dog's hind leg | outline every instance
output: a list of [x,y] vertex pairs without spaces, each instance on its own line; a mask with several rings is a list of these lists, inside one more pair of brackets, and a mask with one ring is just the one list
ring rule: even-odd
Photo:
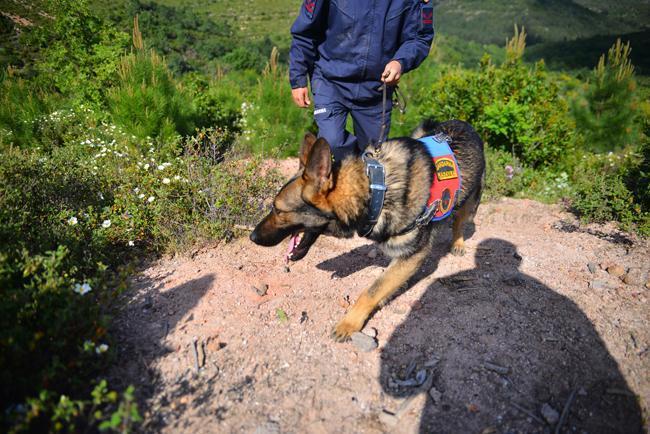
[[336,326],[333,331],[333,338],[338,341],[345,341],[355,332],[360,331],[370,315],[381,303],[387,299],[397,290],[408,281],[408,280],[417,270],[422,263],[430,249],[425,248],[409,257],[405,258],[397,258],[393,260],[385,271],[367,290],[363,292],[355,303],[345,316]]
[[466,200],[462,207],[457,210],[454,215],[454,219],[452,225],[452,234],[451,253],[456,256],[462,256],[465,254],[464,237],[464,233],[465,223],[473,219],[480,201],[480,190]]

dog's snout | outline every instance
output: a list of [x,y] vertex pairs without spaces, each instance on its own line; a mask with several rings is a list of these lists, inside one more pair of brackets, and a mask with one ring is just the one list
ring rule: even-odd
[[259,235],[257,230],[255,230],[250,234],[249,238],[253,243],[258,244],[259,244]]

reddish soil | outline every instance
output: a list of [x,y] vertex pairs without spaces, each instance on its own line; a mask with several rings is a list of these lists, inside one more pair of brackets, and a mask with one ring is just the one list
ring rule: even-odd
[[[650,331],[647,287],[650,251],[648,243],[617,231],[611,226],[582,226],[560,208],[531,201],[508,199],[481,205],[464,258],[447,255],[448,235],[444,235],[411,285],[372,317],[363,331],[377,331],[378,348],[364,353],[351,343],[337,344],[330,337],[331,328],[343,315],[349,303],[387,267],[387,259],[364,239],[339,240],[321,237],[305,259],[284,270],[285,244],[272,248],[258,247],[244,238],[184,257],[162,260],[139,273],[126,293],[116,326],[118,357],[113,382],[136,385],[144,416],[143,431],[220,433],[239,432],[273,433],[296,432],[335,433],[428,432],[477,433],[552,432],[559,423],[561,432],[645,432],[650,396]],[[626,284],[616,273],[616,264],[629,274]],[[268,285],[267,295],[259,296],[255,291]],[[195,366],[194,342],[198,348],[198,373]],[[566,418],[557,421],[566,406]]]

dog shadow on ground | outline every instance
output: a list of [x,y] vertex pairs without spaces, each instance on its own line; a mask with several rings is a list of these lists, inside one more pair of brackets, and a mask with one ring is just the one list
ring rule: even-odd
[[[332,277],[344,278],[356,273],[370,266],[378,266],[384,268],[389,267],[390,259],[382,255],[375,257],[369,254],[378,248],[373,244],[367,244],[362,246],[355,248],[345,253],[317,264],[316,267],[320,270],[332,272]],[[409,287],[412,286],[420,280],[434,272],[441,257],[448,251],[447,247],[451,241],[449,230],[441,229],[438,234],[435,246],[437,247],[415,275],[411,278]],[[465,239],[471,238],[476,230],[475,223],[471,222],[466,225],[465,232]]]
[[[519,270],[522,259],[511,242],[498,239],[486,239],[477,246],[474,269],[447,276],[429,286],[420,300],[422,309],[411,311],[404,322],[398,326],[381,351],[380,382],[385,393],[399,398],[426,392],[426,403],[420,416],[420,432],[551,432],[567,403],[571,400],[562,432],[627,433],[642,432],[641,409],[614,360],[589,319],[574,302]],[[424,271],[431,272],[438,260],[432,259]],[[416,385],[424,378],[423,370],[428,380],[421,387]],[[545,404],[549,406],[543,414],[541,410]]]
[[[183,413],[189,405],[196,405],[180,398],[191,395],[195,391],[191,379],[194,370],[190,359],[183,357],[181,361],[186,367],[178,376],[174,384],[160,402],[152,403],[151,399],[158,389],[165,386],[160,372],[153,367],[156,360],[178,350],[170,346],[166,340],[168,333],[175,328],[182,327],[193,319],[192,315],[182,321],[186,314],[191,311],[211,288],[216,278],[212,273],[163,291],[164,281],[168,275],[134,281],[132,287],[126,295],[126,305],[113,326],[118,352],[110,377],[112,387],[122,389],[131,384],[136,387],[136,396],[140,409],[152,409],[152,414],[146,415],[143,431],[157,431],[170,422],[172,413],[177,415]],[[190,354],[188,348],[182,348],[181,354]],[[213,386],[210,378],[208,386]],[[185,346],[193,345],[188,341]]]

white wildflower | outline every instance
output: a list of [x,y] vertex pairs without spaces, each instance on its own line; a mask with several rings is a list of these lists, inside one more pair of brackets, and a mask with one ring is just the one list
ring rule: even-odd
[[95,349],[96,353],[99,354],[105,353],[108,349],[109,348],[108,345],[103,343],[103,344],[98,345]]
[[109,228],[111,225],[111,220],[107,219],[102,222],[102,227],[105,228]]
[[152,203],[155,199],[155,197],[154,196],[150,196],[147,200],[147,202]]
[[67,222],[68,222],[69,225],[75,225],[79,222],[78,221],[77,217],[73,216],[69,218]]
[[139,199],[142,199],[146,196],[142,193],[140,193],[138,196]]
[[164,179],[163,177],[162,183],[168,185],[166,184],[170,184],[171,180],[170,179],[165,177]]
[[150,166],[148,163],[144,165],[144,170],[148,170]]
[[81,295],[84,295],[92,290],[91,286],[87,283],[79,284],[78,282],[73,289],[74,292]]
[[132,246],[131,247],[135,245],[134,243],[135,242],[131,240],[129,241],[128,242],[128,246]]

